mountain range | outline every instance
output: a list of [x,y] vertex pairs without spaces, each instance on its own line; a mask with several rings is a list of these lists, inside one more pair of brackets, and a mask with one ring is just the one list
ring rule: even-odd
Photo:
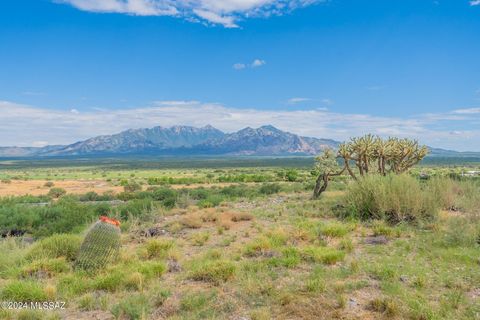
[[255,129],[248,127],[233,133],[225,133],[207,124],[207,126],[200,128],[185,126],[175,126],[167,128],[158,126],[150,129],[130,129],[117,134],[100,136],[95,137],[64,146],[60,145],[41,147],[0,147],[0,157],[41,157],[64,156],[113,155],[142,154],[167,155],[256,155],[263,156],[312,155],[317,154],[327,147],[336,148],[341,142],[328,139],[320,139],[300,136],[280,130],[270,125],[263,126]]
[[[321,139],[301,136],[280,130],[270,125],[263,126],[255,129],[248,127],[233,133],[225,133],[207,124],[207,126],[200,128],[184,126],[163,127],[159,126],[147,129],[130,129],[117,134],[100,136],[95,137],[68,145],[54,145],[42,147],[0,147],[0,157],[46,157],[87,156],[144,155],[192,156],[197,155],[244,155],[267,156],[289,156],[296,155],[301,156],[316,155],[326,148],[337,148],[341,142],[329,139]],[[431,155],[444,156],[479,156],[480,153],[462,153],[454,151],[435,148],[430,148]]]

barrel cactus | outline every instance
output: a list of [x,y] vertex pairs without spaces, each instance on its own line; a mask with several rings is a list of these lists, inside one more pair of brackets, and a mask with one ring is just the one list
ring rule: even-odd
[[120,224],[117,220],[102,216],[89,230],[80,248],[78,256],[75,263],[75,268],[87,271],[93,271],[103,267],[110,261],[114,259],[118,254],[120,246]]

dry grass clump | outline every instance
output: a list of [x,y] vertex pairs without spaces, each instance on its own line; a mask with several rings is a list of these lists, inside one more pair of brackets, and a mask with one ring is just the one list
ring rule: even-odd
[[200,217],[203,222],[214,222],[218,221],[219,217],[219,215],[216,209],[214,208],[207,208],[200,213]]
[[181,218],[179,221],[180,224],[187,228],[196,229],[201,228],[203,223],[202,219],[201,219],[200,215],[191,213]]
[[382,298],[376,298],[370,301],[369,305],[369,309],[373,311],[379,312],[389,317],[392,317],[396,316],[399,312],[399,308],[396,302],[389,298],[384,298],[386,297]]
[[236,222],[244,221],[248,221],[253,220],[254,216],[251,214],[247,212],[235,212],[231,214],[231,221]]
[[435,198],[434,194],[427,188],[423,188],[419,180],[407,175],[391,175],[387,176],[371,175],[362,178],[350,185],[346,192],[344,199],[345,210],[344,215],[351,216],[365,220],[374,219],[381,219],[396,223],[404,221],[409,222],[415,222],[432,220],[437,216],[439,205]]

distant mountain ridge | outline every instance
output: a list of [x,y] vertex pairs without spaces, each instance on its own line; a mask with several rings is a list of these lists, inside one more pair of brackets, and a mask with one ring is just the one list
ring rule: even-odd
[[[302,156],[316,155],[326,148],[337,149],[341,142],[329,139],[306,137],[283,131],[270,125],[266,125],[255,129],[248,127],[233,133],[225,133],[207,124],[207,126],[199,128],[188,126],[158,127],[141,129],[130,129],[116,134],[99,136],[64,146],[58,145],[42,147],[0,147],[0,157],[23,157],[90,156],[141,155],[181,155],[185,156],[202,155],[289,156],[295,155]],[[480,153],[471,152],[465,153],[435,148],[430,148],[431,156],[475,156],[480,157]]]
[[225,133],[207,124],[207,126],[200,128],[185,126],[175,126],[167,128],[159,126],[147,129],[130,129],[117,134],[99,136],[65,146],[48,146],[40,148],[28,147],[24,148],[18,147],[0,147],[0,156],[7,157],[30,157],[108,155],[137,154],[180,155],[265,155],[313,155],[317,154],[326,148],[336,148],[341,143],[333,140],[304,137],[280,130],[270,125],[263,126],[255,129],[248,127],[233,133]]

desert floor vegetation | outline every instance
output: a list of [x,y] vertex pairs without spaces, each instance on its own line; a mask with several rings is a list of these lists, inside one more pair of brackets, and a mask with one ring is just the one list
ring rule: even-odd
[[[480,180],[461,177],[462,167],[418,167],[402,175],[370,176],[355,181],[344,176],[334,177],[318,201],[311,198],[316,177],[310,173],[310,167],[242,167],[159,169],[121,169],[92,166],[53,168],[12,168],[0,171],[0,177],[11,182],[1,184],[7,187],[19,181],[37,181],[44,194],[6,196],[0,199],[0,301],[32,302],[61,301],[66,302],[64,310],[0,310],[0,319],[418,319],[480,319]],[[121,220],[121,244],[118,254],[99,270],[88,272],[75,267],[85,234],[101,215]],[[48,192],[53,188],[62,188],[62,180],[97,180],[111,187],[111,191],[61,192]]]

